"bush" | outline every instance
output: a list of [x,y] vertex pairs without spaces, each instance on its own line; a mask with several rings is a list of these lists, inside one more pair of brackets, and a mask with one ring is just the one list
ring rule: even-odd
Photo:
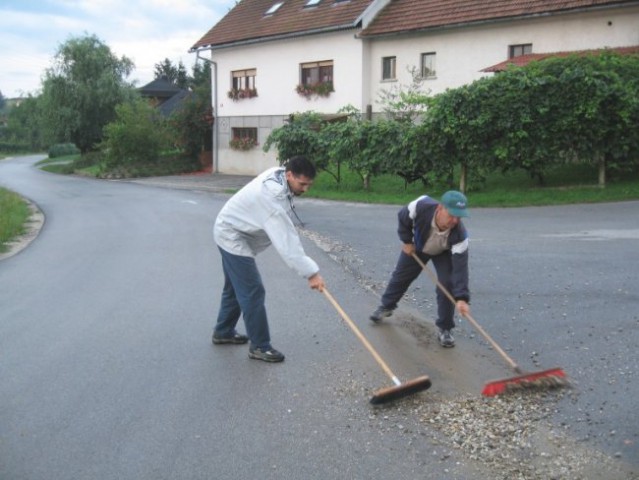
[[80,150],[72,143],[65,143],[61,144],[57,144],[50,147],[48,153],[49,158],[54,158],[71,155],[79,154]]
[[106,167],[112,169],[123,167],[130,170],[136,169],[140,165],[149,165],[157,162],[161,151],[166,149],[168,142],[166,123],[158,111],[145,100],[138,99],[132,102],[121,104],[116,107],[117,120],[106,125],[104,129],[104,139],[100,146],[103,153]]
[[209,104],[210,100],[210,95],[207,97],[203,92],[195,92],[183,101],[181,106],[171,115],[168,121],[172,137],[172,142],[174,146],[190,157],[197,158],[206,142],[206,137],[211,135],[211,124],[212,118]]
[[0,141],[0,152],[9,153],[21,153],[30,151],[30,147],[28,144],[15,141]]
[[388,106],[386,113],[398,112],[386,120],[362,120],[351,115],[347,122],[327,124],[317,112],[292,115],[286,124],[273,130],[264,143],[264,151],[275,145],[280,162],[295,154],[306,154],[320,170],[338,172],[332,175],[339,182],[340,165],[347,166],[367,182],[369,177],[384,174],[400,175],[408,183],[419,180],[426,185],[435,181],[444,181],[452,187],[458,171],[460,190],[471,190],[482,185],[489,173],[525,170],[543,186],[547,172],[559,166],[582,164],[598,167],[598,186],[605,186],[606,173],[627,174],[639,170],[639,71],[639,56],[607,52],[597,55],[575,55],[538,61],[524,67],[514,67],[493,77],[486,77],[455,89],[450,89],[430,99],[416,89],[409,95],[387,96]]
[[542,185],[549,170],[560,165],[579,163],[600,166],[599,185],[605,186],[605,168],[629,172],[636,168],[639,154],[639,135],[636,127],[639,117],[639,81],[639,57],[605,52],[598,55],[573,55],[534,62],[524,67],[513,67],[493,77],[487,77],[437,96],[426,117],[433,140],[431,152],[437,163],[448,163],[451,167],[462,165],[465,171],[476,177],[484,177],[487,171],[525,170]]

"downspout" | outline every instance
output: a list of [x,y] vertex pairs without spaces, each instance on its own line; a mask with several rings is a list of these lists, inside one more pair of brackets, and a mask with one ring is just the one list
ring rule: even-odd
[[198,50],[196,54],[196,60],[202,60],[209,63],[213,66],[212,80],[214,84],[212,93],[213,99],[212,98],[213,122],[212,142],[213,144],[213,164],[212,169],[214,174],[219,173],[219,161],[218,157],[219,149],[218,125],[217,110],[218,84],[217,73],[217,63],[212,60],[200,56],[200,52],[204,50]]

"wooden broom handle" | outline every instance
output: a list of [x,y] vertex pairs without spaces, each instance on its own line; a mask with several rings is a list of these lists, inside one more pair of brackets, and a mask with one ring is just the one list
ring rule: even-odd
[[[514,361],[493,339],[478,323],[469,313],[462,316],[464,316],[473,326],[491,345],[516,372],[520,372],[520,368]],[[448,298],[456,306],[456,301],[452,295],[440,281],[432,270],[428,268],[424,262],[418,257],[416,253],[412,253],[413,257],[422,268],[428,274],[431,279],[437,286]]]
[[345,312],[325,287],[321,290],[351,329],[375,359],[381,367],[396,385],[402,384],[394,374],[386,363],[377,352],[361,332],[355,324]]

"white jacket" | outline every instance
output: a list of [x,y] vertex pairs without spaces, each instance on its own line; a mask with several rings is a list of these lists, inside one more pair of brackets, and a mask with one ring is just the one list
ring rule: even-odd
[[319,271],[318,265],[304,251],[297,230],[291,219],[293,193],[289,190],[284,167],[274,167],[259,175],[229,199],[217,216],[213,229],[215,242],[221,248],[234,255],[254,257],[272,244],[288,266],[305,278],[309,278]]

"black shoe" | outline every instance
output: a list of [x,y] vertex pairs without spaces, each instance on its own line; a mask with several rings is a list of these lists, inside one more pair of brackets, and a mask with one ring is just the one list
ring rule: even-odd
[[382,306],[380,306],[370,315],[369,319],[376,323],[380,322],[383,318],[388,317],[392,315],[392,310],[386,308]]
[[286,357],[280,352],[271,347],[263,349],[255,347],[250,347],[248,356],[252,359],[256,359],[261,360],[267,362],[282,362]]
[[249,339],[247,336],[235,332],[232,336],[227,337],[223,337],[219,336],[214,332],[212,338],[212,343],[217,345],[222,344],[234,344],[238,345],[247,343]]
[[455,341],[453,336],[451,332],[451,330],[447,330],[441,329],[440,328],[438,336],[439,342],[441,346],[447,348],[451,348],[455,346]]

